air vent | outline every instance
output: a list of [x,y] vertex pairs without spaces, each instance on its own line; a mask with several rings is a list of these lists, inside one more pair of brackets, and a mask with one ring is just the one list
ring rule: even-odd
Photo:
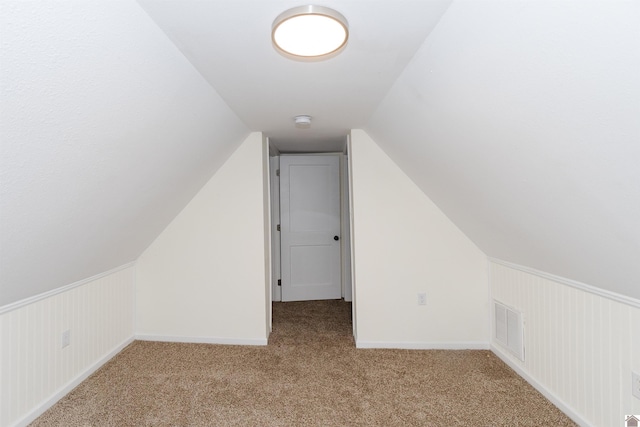
[[495,337],[497,342],[508,350],[522,361],[524,361],[524,346],[522,313],[494,300]]

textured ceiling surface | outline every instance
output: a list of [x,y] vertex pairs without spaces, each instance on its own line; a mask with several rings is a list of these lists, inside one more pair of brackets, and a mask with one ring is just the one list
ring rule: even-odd
[[[420,187],[486,254],[640,299],[640,42],[640,2],[629,0],[576,2],[344,0],[316,2],[337,9],[349,19],[352,36],[344,53],[326,62],[291,62],[274,51],[269,36],[272,21],[281,11],[300,4],[288,0],[234,1],[125,0],[104,2],[0,2],[0,91],[0,306],[62,286],[135,260],[225,160],[251,130],[263,131],[285,151],[341,145],[349,129],[363,127]],[[293,115],[313,115],[312,129],[305,131],[293,128]]]
[[135,2],[15,2],[1,2],[0,19],[1,112],[0,183],[0,306],[86,278],[135,260],[241,142],[248,129]]
[[640,2],[479,2],[455,2],[401,75],[366,127],[370,134],[441,209],[488,255],[640,299],[640,24]]
[[[218,92],[226,102],[251,130],[263,132],[283,150],[304,150],[308,144],[343,142],[349,129],[363,127],[392,84],[449,6],[451,0],[406,0],[400,1],[378,0],[348,0],[318,1],[314,4],[335,8],[347,18],[351,33],[347,46],[339,55],[329,60],[314,62],[293,61],[277,53],[271,43],[271,29],[274,19],[283,11],[299,5],[296,0],[274,0],[266,1],[244,0],[222,1],[180,0],[138,0],[151,17]],[[294,128],[293,117],[302,114],[313,116],[311,129],[301,130]]]

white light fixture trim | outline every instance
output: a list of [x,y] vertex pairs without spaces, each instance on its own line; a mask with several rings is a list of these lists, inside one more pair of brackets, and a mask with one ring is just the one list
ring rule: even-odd
[[295,116],[294,121],[295,119],[295,126],[298,128],[305,129],[310,128],[311,124],[311,116],[307,115],[297,115],[299,116]]
[[277,49],[287,56],[297,58],[326,58],[332,56],[342,50],[346,44],[349,36],[348,24],[346,18],[335,10],[320,6],[308,5],[289,9],[278,16],[275,20],[272,27],[272,40]]

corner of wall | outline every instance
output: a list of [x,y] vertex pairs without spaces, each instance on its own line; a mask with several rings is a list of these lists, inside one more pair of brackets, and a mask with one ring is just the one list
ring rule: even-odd
[[271,212],[271,185],[270,148],[269,138],[262,134],[262,156],[263,188],[263,215],[264,221],[263,225],[264,229],[264,258],[265,280],[265,332],[267,337],[270,335],[272,322],[272,289],[273,283],[271,251],[272,243],[271,225],[272,221]]
[[154,337],[159,340],[179,338],[219,342],[266,340],[265,267],[265,244],[263,138],[258,132],[249,135],[227,161],[182,211],[140,257],[137,264],[137,334],[147,338]]
[[[350,149],[352,200],[355,290],[357,297],[357,335],[363,345],[394,345],[398,347],[451,348],[488,348],[490,336],[489,332],[487,258],[434,204],[363,130],[352,130]],[[418,294],[426,294],[426,305],[418,305]]]

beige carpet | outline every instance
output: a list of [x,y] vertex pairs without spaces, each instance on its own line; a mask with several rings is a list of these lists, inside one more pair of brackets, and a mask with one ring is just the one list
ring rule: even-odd
[[231,346],[145,342],[134,342],[34,422],[32,426],[414,426],[565,426],[574,424],[556,408],[489,351],[355,350],[351,333],[350,304],[338,301],[319,302],[275,303],[273,331],[267,347]]

